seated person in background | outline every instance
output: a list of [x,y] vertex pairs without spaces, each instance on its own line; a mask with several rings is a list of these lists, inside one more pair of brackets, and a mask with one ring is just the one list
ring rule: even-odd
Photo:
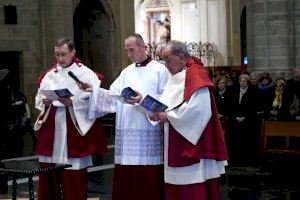
[[269,112],[270,116],[269,116],[268,120],[288,120],[289,118],[289,108],[291,104],[291,103],[286,92],[285,91],[286,86],[286,82],[284,79],[280,78],[281,79],[277,79],[275,83],[276,87],[276,88],[273,95],[272,109]]

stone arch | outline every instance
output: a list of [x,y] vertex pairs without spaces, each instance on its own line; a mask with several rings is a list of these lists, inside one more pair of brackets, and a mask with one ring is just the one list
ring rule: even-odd
[[[116,28],[116,26],[113,13],[111,7],[107,1],[109,0],[97,0],[101,3],[105,10],[107,15],[108,15],[109,25],[110,31],[114,31]],[[73,10],[73,14],[74,14],[76,9],[78,5],[82,0],[72,0]]]
[[239,0],[239,9],[240,15],[241,15],[243,11],[246,6],[246,0]]
[[111,82],[113,61],[111,58],[113,57],[113,48],[115,45],[115,34],[116,27],[113,15],[112,10],[109,4],[106,0],[77,0],[73,2],[73,12],[74,34],[74,39],[78,55],[80,59],[92,69],[103,74],[105,78],[102,84],[105,86]]

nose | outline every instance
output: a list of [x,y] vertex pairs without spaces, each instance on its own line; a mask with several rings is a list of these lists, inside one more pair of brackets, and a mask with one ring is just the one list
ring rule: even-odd
[[64,56],[63,56],[59,54],[59,55],[56,56],[57,60],[63,60],[64,58]]

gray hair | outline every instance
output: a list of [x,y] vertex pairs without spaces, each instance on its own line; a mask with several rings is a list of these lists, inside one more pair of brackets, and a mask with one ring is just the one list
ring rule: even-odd
[[241,80],[243,77],[248,83],[250,80],[250,76],[247,74],[242,74],[239,76],[239,80]]
[[74,43],[71,39],[67,38],[61,38],[59,39],[58,39],[55,45],[56,47],[60,47],[66,44],[69,50],[71,51],[75,49],[75,47]]
[[190,56],[189,52],[188,52],[186,44],[182,42],[174,40],[173,40],[169,42],[168,42],[164,48],[166,47],[170,47],[172,54],[175,55],[183,54],[185,58],[189,58]]

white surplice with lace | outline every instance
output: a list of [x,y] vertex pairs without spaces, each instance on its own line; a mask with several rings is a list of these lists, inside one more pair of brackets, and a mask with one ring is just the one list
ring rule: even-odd
[[109,90],[106,90],[102,88],[96,88],[95,87],[90,99],[90,118],[102,116],[108,113],[112,113],[116,112],[115,149],[115,163],[125,165],[155,165],[162,164],[162,131],[160,125],[152,126],[145,114],[141,113],[132,105],[122,103],[112,98],[111,95],[120,95],[122,90],[127,87],[129,87],[140,92],[144,98],[148,94],[154,97],[158,97],[163,91],[168,76],[168,72],[164,66],[156,61],[153,60],[144,67],[136,67],[134,63],[130,65],[122,71],[119,77],[114,81]]

